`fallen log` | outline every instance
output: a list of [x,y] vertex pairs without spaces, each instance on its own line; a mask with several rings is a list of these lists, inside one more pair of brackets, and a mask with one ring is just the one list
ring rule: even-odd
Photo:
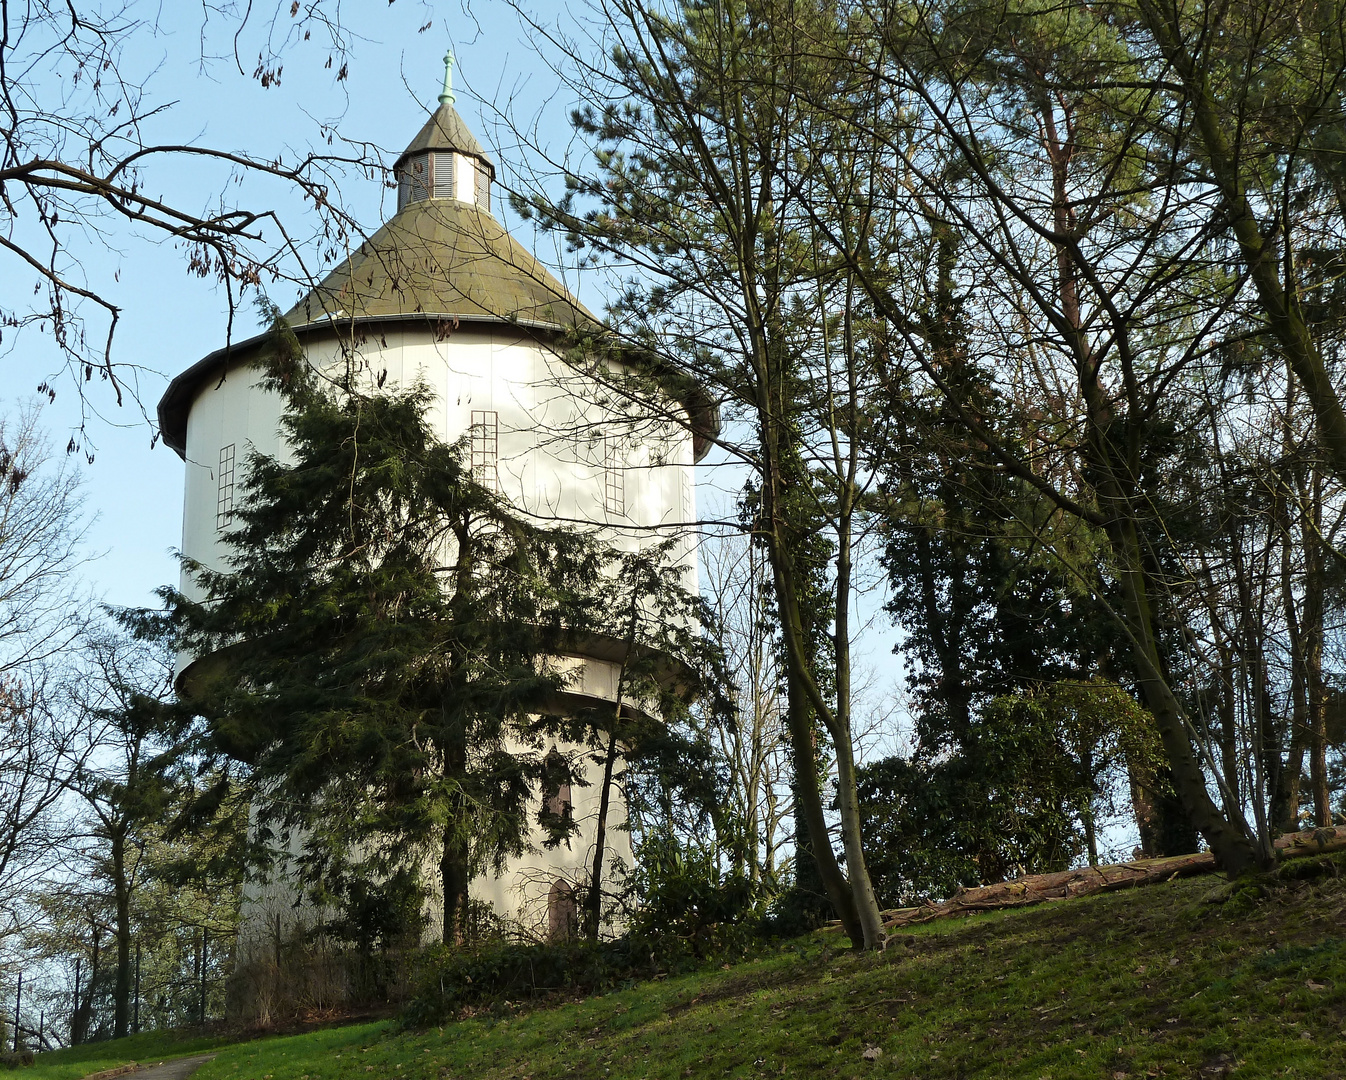
[[1170,880],[1176,877],[1207,873],[1215,869],[1214,856],[1207,852],[1191,855],[1143,860],[1113,866],[1091,867],[1040,875],[1030,875],[997,884],[961,889],[947,901],[883,912],[883,924],[889,928],[913,925],[938,919],[990,910],[1030,906],[1050,901],[1128,888]]
[[[889,929],[919,924],[939,919],[991,910],[1022,907],[1087,895],[1153,884],[1176,878],[1210,873],[1216,870],[1215,858],[1209,851],[1190,855],[1138,860],[1122,864],[1100,867],[1087,867],[1047,874],[1031,875],[995,884],[961,889],[947,901],[882,911],[883,925]],[[1277,856],[1281,860],[1346,849],[1346,830],[1346,826],[1285,834],[1272,843]]]
[[1274,841],[1274,848],[1282,859],[1346,849],[1346,825],[1332,828],[1323,828],[1286,834]]

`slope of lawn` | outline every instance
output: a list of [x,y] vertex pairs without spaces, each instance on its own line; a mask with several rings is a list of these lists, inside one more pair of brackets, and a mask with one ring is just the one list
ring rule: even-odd
[[1205,901],[1221,878],[1198,878],[1026,909],[935,923],[904,931],[883,955],[855,956],[830,933],[802,939],[761,960],[640,985],[598,998],[527,1007],[506,1005],[426,1031],[401,1031],[390,1022],[227,1046],[194,1080],[496,1080],[553,1077],[599,1080],[702,1077],[1016,1078],[1311,1077],[1346,1077],[1346,862],[1320,862],[1327,875],[1279,884],[1262,898],[1245,889],[1223,905]]
[[[33,1065],[11,1074],[15,1080],[73,1080],[134,1062],[145,1064],[211,1051],[235,1041],[225,1036],[164,1031],[142,1033],[122,1039],[90,1043],[40,1054]],[[0,1076],[7,1075],[0,1069]]]

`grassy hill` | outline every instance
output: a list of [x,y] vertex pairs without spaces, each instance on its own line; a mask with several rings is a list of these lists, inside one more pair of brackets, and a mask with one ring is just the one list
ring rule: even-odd
[[9,1074],[15,1080],[72,1080],[118,1068],[132,1062],[144,1064],[213,1051],[238,1041],[221,1035],[201,1035],[195,1032],[156,1031],[143,1033],[121,1039],[90,1043],[38,1055],[34,1066]]
[[609,1080],[700,1077],[985,1078],[1298,1077],[1346,1077],[1346,880],[1341,863],[1322,863],[1328,876],[1284,883],[1260,898],[1246,890],[1224,905],[1204,901],[1219,879],[1199,878],[1039,907],[937,923],[903,932],[883,955],[854,956],[831,934],[802,939],[759,961],[640,985],[602,997],[525,1009],[509,1005],[424,1032],[402,1032],[386,1022],[229,1046],[195,1080],[539,1080],[545,1077]]

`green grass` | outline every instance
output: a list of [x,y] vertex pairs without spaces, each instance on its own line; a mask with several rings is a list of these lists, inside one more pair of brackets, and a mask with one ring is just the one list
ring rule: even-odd
[[[37,1055],[34,1065],[12,1075],[23,1080],[76,1080],[87,1075],[131,1063],[150,1063],[209,1051],[237,1041],[228,1037],[219,1035],[205,1036],[186,1033],[161,1031],[142,1033],[117,1040],[89,1043]],[[0,1077],[7,1075],[0,1070]]]
[[1346,1077],[1346,880],[1330,877],[1284,883],[1265,898],[1212,906],[1202,900],[1218,879],[1201,878],[1017,911],[930,924],[902,933],[884,955],[855,956],[829,934],[800,940],[761,961],[643,984],[607,996],[529,1008],[504,1007],[423,1032],[404,1032],[385,1022],[231,1046],[202,1068],[193,1080],[516,1080],[569,1077],[579,1080],[680,1080],[687,1077],[788,1077],[1071,1080],[1081,1078]]

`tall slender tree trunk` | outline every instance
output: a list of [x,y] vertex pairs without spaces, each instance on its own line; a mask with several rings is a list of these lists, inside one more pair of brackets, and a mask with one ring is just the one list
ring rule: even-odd
[[[440,864],[440,878],[443,908],[442,942],[446,945],[460,946],[466,943],[468,935],[468,915],[470,880],[470,850],[463,823],[468,810],[460,796],[454,799],[453,810],[445,827]],[[466,770],[466,747],[460,735],[455,745],[448,747],[445,753],[445,768],[450,776],[462,776]]]
[[114,996],[114,1038],[123,1038],[129,1033],[131,982],[131,941],[130,892],[125,861],[126,839],[124,831],[114,829],[111,839],[111,848],[115,911],[115,932],[117,951]]
[[457,823],[451,823],[446,827],[439,870],[443,904],[443,917],[442,940],[445,945],[463,945],[467,938],[467,914],[470,880],[468,869],[468,852],[459,837]]
[[[1285,761],[1280,770],[1281,781],[1270,806],[1270,817],[1277,834],[1295,830],[1298,826],[1301,780],[1304,756],[1310,724],[1310,712],[1304,641],[1294,581],[1294,560],[1303,554],[1302,545],[1296,545],[1290,513],[1288,490],[1292,478],[1283,477],[1278,487],[1276,509],[1281,535],[1281,594],[1288,640],[1290,665],[1290,710]],[[1289,459],[1294,448],[1287,425],[1285,444],[1286,455]],[[1286,405],[1287,418],[1293,411],[1293,383]]]
[[[1285,761],[1280,771],[1282,779],[1275,797],[1271,800],[1270,817],[1276,832],[1283,833],[1297,829],[1303,761],[1309,729],[1309,706],[1302,637],[1299,633],[1295,599],[1286,574],[1286,584],[1283,589],[1289,640],[1291,674],[1289,727]],[[1291,544],[1287,534],[1284,542],[1287,547]]]
[[1325,629],[1324,580],[1324,554],[1320,537],[1322,501],[1322,476],[1315,467],[1309,473],[1305,504],[1301,509],[1304,569],[1304,613],[1303,626],[1304,666],[1308,707],[1308,729],[1309,773],[1316,825],[1321,828],[1330,825],[1332,821],[1326,759],[1326,689],[1322,669]]
[[1147,706],[1155,719],[1172,775],[1174,789],[1195,829],[1205,838],[1222,869],[1234,876],[1265,864],[1270,852],[1259,852],[1248,835],[1222,814],[1209,795],[1205,775],[1193,750],[1185,713],[1165,678],[1153,627],[1153,618],[1143,570],[1139,569],[1140,551],[1133,523],[1113,520],[1113,550],[1119,554],[1122,568],[1119,575],[1140,688]]
[[610,808],[610,799],[614,767],[617,754],[616,722],[609,734],[604,760],[603,773],[600,790],[600,800],[589,886],[585,899],[585,935],[592,942],[598,942],[601,920],[602,888],[606,841],[607,820]]
[[811,856],[812,872],[840,920],[844,930],[853,943],[863,943],[863,933],[850,885],[837,860],[831,844],[822,801],[812,711],[801,689],[792,681],[787,681],[788,706],[786,718],[794,770],[798,815],[802,817],[808,848],[796,853],[796,861]]
[[838,548],[835,593],[835,631],[833,637],[837,693],[834,721],[838,730],[835,739],[837,778],[837,797],[848,874],[860,922],[864,948],[876,948],[884,942],[885,934],[875,892],[865,859],[861,832],[852,726],[850,598],[852,578],[853,461],[848,465],[838,510]]
[[[857,872],[866,878],[857,895],[854,880],[848,881],[832,851],[821,799],[811,718],[818,714],[835,742],[842,741],[827,719],[828,706],[819,688],[807,646],[798,569],[789,541],[792,527],[784,510],[785,469],[782,443],[786,433],[771,419],[778,409],[764,407],[759,412],[765,469],[763,496],[767,545],[785,648],[786,680],[789,697],[788,721],[801,798],[814,858],[826,892],[855,947],[877,948],[882,940],[881,921],[863,860],[849,871],[853,879]],[[858,814],[842,821],[843,833],[856,829],[854,838],[843,837],[849,860],[852,843],[859,851]],[[862,915],[861,906],[867,903],[873,908]],[[873,928],[878,927],[878,936],[873,938]],[[834,747],[840,761],[840,748]]]
[[1216,708],[1219,724],[1218,734],[1222,771],[1226,780],[1222,791],[1226,806],[1226,815],[1231,816],[1238,811],[1239,799],[1239,767],[1236,722],[1236,708],[1231,650],[1227,644],[1221,643],[1216,650],[1219,658],[1216,694]]

